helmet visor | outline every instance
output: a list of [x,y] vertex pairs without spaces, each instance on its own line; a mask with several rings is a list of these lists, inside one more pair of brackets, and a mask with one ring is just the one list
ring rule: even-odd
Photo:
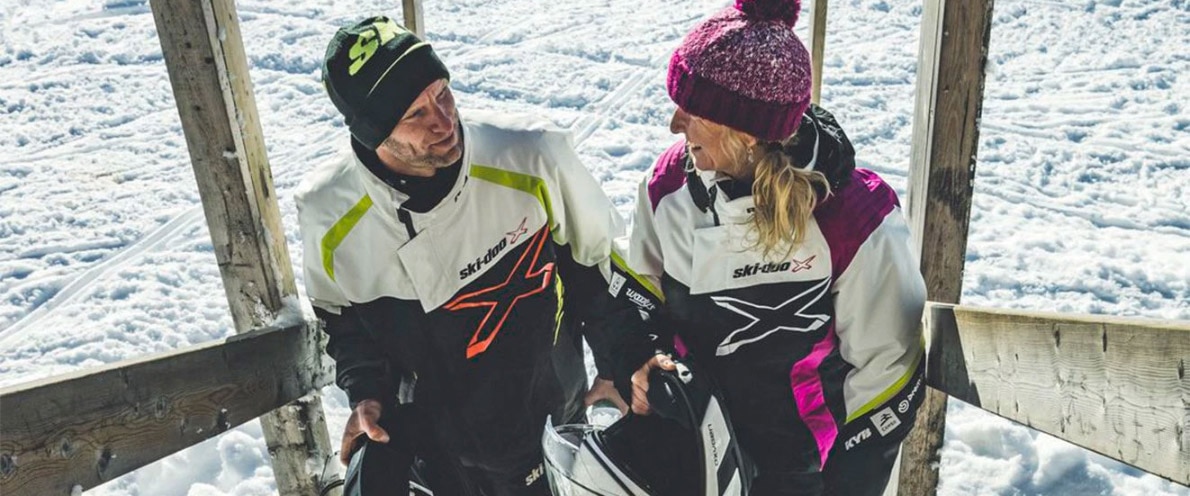
[[554,496],[648,496],[647,492],[641,489],[620,471],[613,462],[603,455],[592,436],[602,428],[586,424],[568,424],[555,427],[552,423],[552,418],[548,418],[542,441],[546,472]]

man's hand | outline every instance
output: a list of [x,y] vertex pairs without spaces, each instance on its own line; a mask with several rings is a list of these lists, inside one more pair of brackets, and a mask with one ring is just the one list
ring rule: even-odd
[[613,403],[619,410],[622,415],[626,415],[629,407],[614,386],[614,384],[611,380],[603,379],[597,377],[584,397],[584,406],[590,406],[601,400],[607,400]]
[[632,409],[634,413],[641,415],[648,415],[651,411],[647,397],[647,393],[649,388],[649,377],[652,370],[658,368],[665,370],[672,371],[676,370],[676,366],[670,357],[664,354],[657,354],[640,367],[631,377],[631,381],[633,389],[632,394]]
[[378,425],[383,405],[377,400],[368,399],[359,402],[348,419],[342,439],[339,456],[341,463],[345,466],[349,465],[351,455],[355,446],[361,441],[360,436],[365,435],[371,440],[383,443],[389,442],[390,438],[387,432]]

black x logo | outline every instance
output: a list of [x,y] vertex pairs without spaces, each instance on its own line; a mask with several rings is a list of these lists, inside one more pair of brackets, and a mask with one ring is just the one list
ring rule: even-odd
[[[790,298],[781,304],[772,307],[758,304],[731,297],[719,296],[712,297],[712,301],[717,305],[750,319],[748,324],[731,332],[717,347],[716,355],[723,356],[733,353],[741,346],[759,341],[778,331],[811,332],[821,327],[830,319],[827,314],[807,314],[806,311],[821,300],[828,293],[830,278],[825,279],[803,292]],[[799,306],[791,315],[786,307]]]

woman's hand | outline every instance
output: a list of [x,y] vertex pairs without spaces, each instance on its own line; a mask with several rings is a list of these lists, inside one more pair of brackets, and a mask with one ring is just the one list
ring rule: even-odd
[[673,361],[668,355],[662,354],[657,354],[642,365],[631,377],[632,389],[632,409],[634,413],[641,415],[647,415],[652,412],[647,398],[647,394],[649,387],[649,377],[652,370],[658,368],[669,371],[675,371],[676,367]]
[[341,442],[341,448],[339,454],[341,463],[345,466],[349,464],[351,455],[356,444],[363,441],[359,438],[365,434],[371,440],[383,443],[388,443],[390,439],[388,434],[379,424],[382,408],[381,402],[371,399],[359,401],[349,418]]
[[584,406],[590,406],[601,400],[607,400],[613,403],[623,416],[628,410],[628,406],[614,386],[614,384],[611,380],[603,379],[597,377],[584,397]]

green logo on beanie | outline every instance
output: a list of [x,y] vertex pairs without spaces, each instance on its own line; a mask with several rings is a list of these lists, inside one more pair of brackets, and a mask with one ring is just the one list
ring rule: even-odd
[[358,36],[355,43],[350,49],[348,54],[352,61],[348,69],[349,75],[354,76],[374,54],[379,46],[390,41],[405,30],[390,19],[385,18],[376,22]]

